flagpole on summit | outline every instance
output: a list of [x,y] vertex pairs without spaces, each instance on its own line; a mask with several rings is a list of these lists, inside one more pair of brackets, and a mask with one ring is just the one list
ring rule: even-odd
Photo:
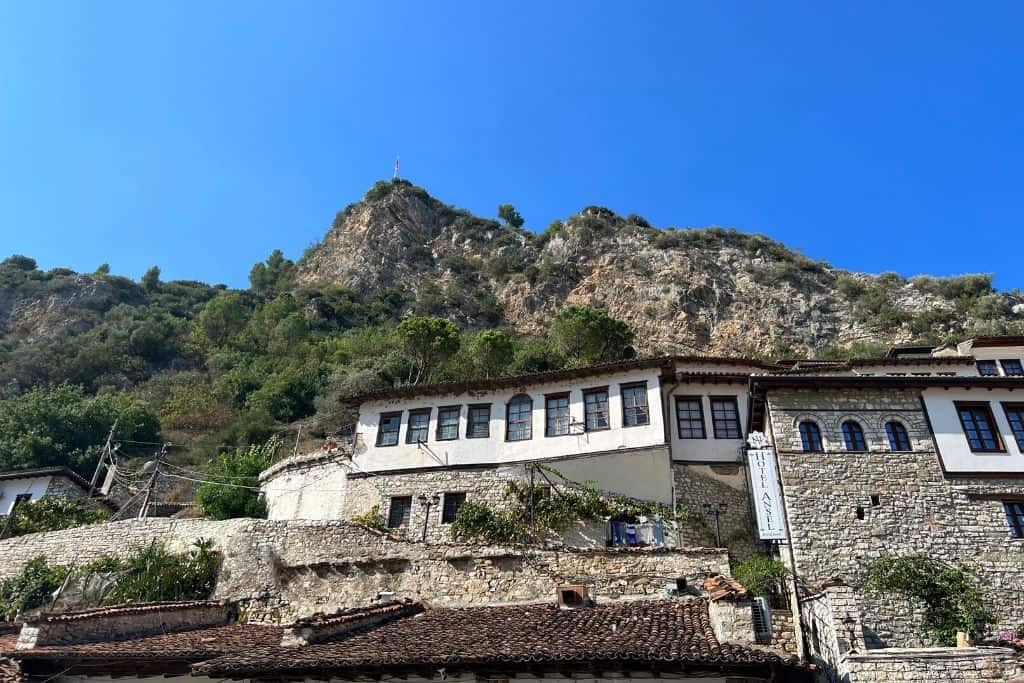
[[396,156],[396,158],[394,168],[393,180],[397,179],[399,170],[399,156]]

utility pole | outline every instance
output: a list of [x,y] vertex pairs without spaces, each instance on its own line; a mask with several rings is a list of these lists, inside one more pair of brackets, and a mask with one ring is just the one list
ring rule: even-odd
[[99,479],[100,474],[104,465],[108,460],[112,462],[112,441],[120,418],[116,418],[111,428],[104,446],[102,450],[100,458],[95,470],[90,485],[89,494],[90,498],[94,492]]
[[139,519],[147,517],[148,509],[156,483],[162,458],[166,453],[168,444],[164,443],[156,456],[153,473],[148,484],[144,499],[138,515]]

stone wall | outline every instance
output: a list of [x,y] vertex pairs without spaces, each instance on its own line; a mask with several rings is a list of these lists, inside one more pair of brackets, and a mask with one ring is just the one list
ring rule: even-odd
[[775,649],[781,651],[791,654],[797,654],[798,650],[796,632],[796,628],[792,612],[788,610],[779,609],[771,610],[772,632],[770,646]]
[[[442,512],[445,493],[466,493],[466,501],[481,502],[500,507],[504,504],[504,493],[509,481],[523,478],[523,469],[517,466],[499,467],[452,468],[441,470],[431,470],[401,474],[383,474],[375,475],[357,474],[349,476],[348,489],[342,516],[347,519],[367,513],[375,505],[386,521],[389,512],[390,498],[400,496],[411,496],[413,500],[408,528],[393,530],[397,535],[412,540],[422,539],[426,520],[426,540],[430,542],[451,542],[451,525],[442,523]],[[429,498],[439,495],[438,504],[426,508],[417,501],[420,494]]]
[[752,600],[737,600],[721,599],[723,600],[709,600],[709,617],[716,635],[722,641],[753,644],[755,640],[754,622],[753,615],[754,604]]
[[[904,555],[921,551],[937,559],[974,565],[988,605],[1006,625],[1024,623],[1024,601],[1019,598],[1024,570],[1024,540],[1011,538],[999,499],[984,499],[993,494],[1024,495],[1024,480],[979,478],[944,478],[917,392],[910,390],[874,390],[852,389],[840,393],[817,390],[774,391],[768,396],[771,427],[778,452],[786,506],[800,580],[809,585],[837,577],[854,586],[860,586],[870,561],[883,555]],[[864,617],[864,635],[869,647],[919,647],[933,645],[921,626],[921,609],[895,596],[878,596],[859,591],[858,598]],[[862,454],[845,451],[840,424],[848,418],[856,419],[864,429],[870,450]],[[804,419],[814,419],[821,427],[825,453],[802,453],[797,424]],[[906,425],[914,451],[905,453],[890,453],[883,424],[893,418]]]
[[751,519],[746,467],[742,465],[703,465],[676,463],[672,465],[677,504],[688,512],[690,520],[681,533],[679,543],[684,546],[716,544],[714,516],[705,516],[702,505],[707,504],[716,506],[720,503],[726,503],[728,507],[719,517],[722,545],[728,548],[734,561],[741,560],[757,550],[756,532]]
[[81,498],[88,494],[82,488],[65,477],[59,475],[51,477],[45,492],[44,497],[64,499],[67,500]]
[[1017,680],[1024,672],[1015,652],[1007,648],[934,648],[911,650],[879,650],[847,655],[843,663],[845,672],[844,683],[891,683],[895,681],[922,683],[934,683],[940,681],[973,682],[1009,682]]
[[121,555],[155,540],[165,542],[171,550],[181,550],[200,539],[211,539],[225,560],[214,596],[252,600],[247,616],[253,621],[286,620],[344,606],[371,604],[379,591],[392,591],[402,596],[416,594],[436,605],[453,605],[546,600],[553,598],[555,585],[569,583],[585,584],[599,600],[616,597],[664,595],[665,585],[678,576],[694,582],[712,573],[729,574],[727,554],[711,549],[674,550],[534,549],[472,545],[410,543],[351,523],[336,521],[283,521],[240,519],[221,522],[197,519],[145,519],[108,523],[21,537],[0,542],[0,579],[16,574],[26,562],[42,554],[55,564],[83,565],[106,554]]
[[835,586],[813,595],[803,597],[800,606],[800,613],[806,633],[803,641],[797,643],[798,650],[806,649],[804,656],[821,670],[829,680],[837,680],[839,663],[844,655],[852,650],[862,651],[866,649],[859,617],[860,613],[853,589],[846,586]]

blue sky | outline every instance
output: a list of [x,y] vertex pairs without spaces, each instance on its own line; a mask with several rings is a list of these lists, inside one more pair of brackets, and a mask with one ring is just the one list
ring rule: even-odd
[[1021,259],[1024,230],[1024,39],[1024,3],[790,2],[403,2],[22,2],[0,2],[0,254],[25,253],[47,268],[62,266],[88,271],[107,261],[115,272],[135,277],[156,263],[168,279],[198,279],[244,287],[250,266],[278,247],[293,259],[327,230],[335,213],[389,173],[399,152],[403,175],[444,201],[493,217],[498,203],[513,202],[534,230],[592,203],[642,215],[658,227],[722,225],[769,235],[814,257],[855,271],[947,274],[994,271],[998,287],[1024,287]]

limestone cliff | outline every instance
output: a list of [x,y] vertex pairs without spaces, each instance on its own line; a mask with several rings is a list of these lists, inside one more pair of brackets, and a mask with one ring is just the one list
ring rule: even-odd
[[633,325],[642,351],[676,350],[693,352],[780,354],[821,350],[825,346],[867,342],[890,343],[1019,330],[1024,316],[1024,301],[1019,292],[995,293],[987,276],[905,279],[892,274],[877,276],[847,272],[809,259],[764,236],[717,228],[656,230],[639,216],[622,217],[602,207],[589,207],[539,235],[497,223],[445,205],[407,182],[378,183],[363,200],[341,211],[324,239],[299,262],[299,283],[332,282],[369,290],[397,288],[414,293],[418,312],[445,315],[482,327],[506,321],[522,332],[540,333],[557,310],[568,303],[601,306]]

